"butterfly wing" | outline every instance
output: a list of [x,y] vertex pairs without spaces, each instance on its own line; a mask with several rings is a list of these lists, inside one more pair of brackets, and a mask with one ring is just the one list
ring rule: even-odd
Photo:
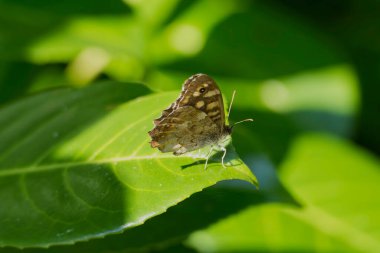
[[217,125],[219,133],[221,133],[224,131],[225,123],[225,117],[224,106],[222,96],[219,88],[216,83],[212,78],[205,74],[195,74],[186,80],[183,85],[181,93],[179,97],[170,107],[163,111],[161,117],[154,120],[154,124],[157,125],[174,111],[182,107],[191,106],[205,113],[210,119],[213,122]]
[[153,130],[148,133],[152,137],[151,145],[154,149],[156,147],[163,152],[173,152],[174,155],[179,155],[189,151],[198,149],[217,141],[219,136],[218,127],[206,113],[191,106],[185,106],[174,110],[159,122]]

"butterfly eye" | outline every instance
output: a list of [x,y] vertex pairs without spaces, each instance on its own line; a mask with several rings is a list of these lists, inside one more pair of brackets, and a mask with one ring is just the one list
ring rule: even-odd
[[207,90],[205,88],[201,88],[199,91],[201,93],[203,93]]

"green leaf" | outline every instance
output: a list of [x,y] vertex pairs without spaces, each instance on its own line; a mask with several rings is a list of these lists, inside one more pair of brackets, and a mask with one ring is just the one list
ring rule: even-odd
[[293,208],[284,205],[272,204],[248,208],[242,212],[221,221],[213,225],[208,229],[196,232],[189,238],[188,244],[202,252],[249,252],[258,250],[262,252],[368,252],[377,252],[380,248],[379,218],[380,206],[378,183],[380,179],[380,166],[379,161],[369,154],[347,142],[322,135],[307,134],[296,140],[287,159],[280,172],[281,177],[288,190],[303,204],[303,208]]
[[[75,253],[88,252],[97,253],[114,252],[112,253],[141,252],[151,252],[152,249],[165,249],[181,242],[193,231],[199,229],[206,227],[221,219],[233,214],[245,207],[261,203],[266,200],[261,191],[255,191],[252,187],[241,189],[223,186],[220,184],[215,187],[211,187],[195,194],[190,198],[171,208],[166,212],[145,222],[144,225],[125,231],[121,234],[110,235],[105,238],[76,243],[75,245],[67,245],[55,246],[48,249],[35,249],[21,250],[8,247],[0,250],[1,253],[67,253],[65,252]],[[180,227],[176,221],[181,221]]]
[[322,135],[310,134],[296,140],[292,150],[281,171],[281,177],[288,188],[296,197],[308,207],[301,217],[307,222],[329,235],[335,237],[351,246],[355,251],[370,252],[377,252],[380,248],[380,204],[378,183],[380,179],[380,161],[365,151],[354,146],[349,142]]
[[152,120],[160,115],[161,111],[176,98],[177,93],[168,93],[156,94],[128,101],[149,91],[142,86],[133,84],[124,85],[109,83],[103,83],[80,90],[55,90],[30,97],[3,109],[0,113],[0,196],[2,202],[0,209],[0,245],[17,247],[46,246],[71,243],[100,237],[142,224],[148,219],[166,211],[168,207],[175,205],[195,193],[222,180],[231,179],[240,179],[256,183],[256,179],[231,149],[226,160],[233,165],[223,168],[219,162],[212,162],[205,171],[203,160],[198,158],[204,154],[190,153],[183,156],[176,157],[169,153],[164,154],[150,147],[147,131],[153,127]]

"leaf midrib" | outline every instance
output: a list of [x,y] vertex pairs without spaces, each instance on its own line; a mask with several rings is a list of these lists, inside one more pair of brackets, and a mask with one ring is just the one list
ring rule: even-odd
[[[159,155],[161,156],[154,155],[140,156],[118,157],[110,158],[97,160],[85,161],[68,162],[56,163],[49,164],[36,166],[18,167],[7,169],[0,170],[0,177],[5,176],[22,174],[53,170],[63,168],[73,167],[77,166],[86,165],[95,165],[111,163],[128,161],[141,160],[146,160],[166,158],[173,158],[173,154],[167,155]],[[195,158],[191,156],[182,156],[182,158],[186,157],[187,158]]]
[[[31,166],[7,169],[0,170],[0,177],[3,177],[15,175],[23,175],[31,173],[36,173],[46,171],[50,171],[60,169],[66,169],[72,167],[80,166],[85,165],[94,165],[116,163],[121,162],[132,161],[136,161],[158,159],[181,159],[185,158],[198,159],[201,157],[195,157],[190,154],[187,156],[182,156],[179,158],[174,157],[171,153],[170,154],[160,155],[159,156],[155,155],[138,156],[118,157],[103,159],[98,160],[69,162],[55,163],[43,165],[35,166]],[[251,176],[239,169],[238,169],[240,173],[244,174],[247,178],[251,178]],[[253,184],[257,185],[255,181],[251,179]]]

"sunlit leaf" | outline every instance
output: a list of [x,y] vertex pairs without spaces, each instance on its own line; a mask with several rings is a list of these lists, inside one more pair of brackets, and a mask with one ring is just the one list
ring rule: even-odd
[[204,159],[200,159],[204,154],[191,153],[178,157],[168,153],[164,154],[150,147],[147,131],[152,128],[152,120],[159,115],[163,109],[175,99],[178,93],[158,94],[129,100],[149,92],[144,86],[133,84],[123,84],[103,83],[77,91],[67,90],[56,90],[29,97],[0,111],[0,197],[2,201],[0,208],[0,245],[21,247],[65,244],[100,237],[142,224],[148,219],[164,212],[169,207],[175,205],[195,193],[222,180],[231,179],[240,179],[256,183],[256,179],[231,149],[227,158],[229,166],[223,169],[217,156],[204,171]]

